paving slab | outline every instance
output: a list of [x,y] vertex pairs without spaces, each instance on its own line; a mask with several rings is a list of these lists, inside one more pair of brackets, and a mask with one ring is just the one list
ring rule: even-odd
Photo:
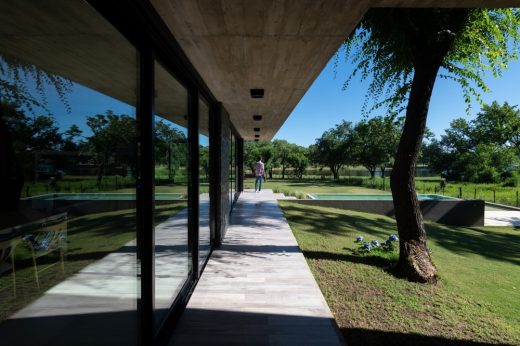
[[485,217],[484,226],[501,226],[516,227],[520,227],[520,211],[485,211]]
[[206,267],[171,340],[170,345],[340,345],[344,344],[329,308],[282,213],[271,190],[263,190],[259,194],[247,189],[241,195],[233,210],[225,240],[220,248],[215,249]]

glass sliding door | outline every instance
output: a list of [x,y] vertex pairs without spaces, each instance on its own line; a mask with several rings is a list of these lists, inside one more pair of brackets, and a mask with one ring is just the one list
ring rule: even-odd
[[82,1],[57,0],[53,1],[0,1],[0,338],[2,345],[73,345],[79,342],[91,344],[135,344],[137,340],[138,267],[136,257],[136,185],[137,149],[136,98],[138,67],[138,52],[126,39],[87,4]]
[[188,90],[159,63],[155,63],[155,131],[155,216],[155,260],[155,307],[156,327],[160,325],[185,282],[188,278],[192,267],[191,257],[188,244],[188,187],[190,176],[188,132]]
[[211,245],[210,214],[210,148],[209,143],[210,121],[210,116],[209,107],[203,99],[199,99],[199,268],[201,269],[209,254]]

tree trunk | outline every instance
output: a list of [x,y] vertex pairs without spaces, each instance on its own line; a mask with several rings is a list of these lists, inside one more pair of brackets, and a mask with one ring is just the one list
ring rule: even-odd
[[383,167],[380,167],[381,174],[381,178],[383,178],[384,180],[385,176],[385,166],[381,166]]
[[285,178],[285,165],[282,165],[282,180],[286,179]]
[[436,269],[432,262],[426,242],[426,234],[423,219],[415,189],[415,168],[425,129],[430,99],[438,70],[442,59],[424,59],[421,63],[416,62],[413,80],[406,112],[406,118],[403,130],[390,179],[398,231],[400,239],[400,257],[395,269],[397,274],[416,282],[428,282],[433,283],[437,281]]
[[370,178],[373,179],[375,178],[375,174],[376,170],[374,167],[366,167],[370,174]]
[[2,193],[0,197],[0,212],[17,210],[24,182],[24,178],[22,168],[16,158],[11,135],[8,131],[4,121],[4,107],[0,102],[0,181]]
[[333,178],[334,180],[338,180],[339,178],[339,168],[334,167],[336,166],[332,166],[330,167],[332,174],[333,172]]
[[269,175],[269,179],[272,179],[273,173],[273,169],[271,166],[268,171]]

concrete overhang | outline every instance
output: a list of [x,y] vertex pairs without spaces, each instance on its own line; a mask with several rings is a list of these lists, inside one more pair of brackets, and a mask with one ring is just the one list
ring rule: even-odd
[[[217,99],[222,102],[240,136],[247,140],[254,139],[254,128],[260,128],[260,139],[268,140],[273,137],[331,57],[370,7],[520,7],[520,0],[270,0],[151,0],[152,4],[167,25],[185,53]],[[109,24],[83,1],[63,0],[2,0],[0,4],[0,54],[37,66],[131,105],[136,105],[137,56],[134,48]],[[186,90],[172,79],[165,69],[158,67],[156,77],[156,113],[181,125],[186,123]],[[264,88],[264,98],[251,98],[250,89]],[[253,115],[262,115],[261,121],[253,121]]]
[[[226,108],[237,131],[246,140],[254,140],[254,127],[260,127],[261,140],[271,140],[326,64],[370,7],[459,7],[463,8],[478,7],[520,7],[520,0],[375,0],[369,1],[353,0],[168,0],[150,0],[214,95]],[[251,98],[250,89],[264,88],[265,98]],[[262,121],[253,121],[253,115],[262,115]]]

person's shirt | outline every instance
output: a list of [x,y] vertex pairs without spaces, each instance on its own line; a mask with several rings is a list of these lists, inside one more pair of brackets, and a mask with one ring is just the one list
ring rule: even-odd
[[254,167],[256,176],[263,176],[264,174],[264,164],[260,161],[259,161],[255,163]]

